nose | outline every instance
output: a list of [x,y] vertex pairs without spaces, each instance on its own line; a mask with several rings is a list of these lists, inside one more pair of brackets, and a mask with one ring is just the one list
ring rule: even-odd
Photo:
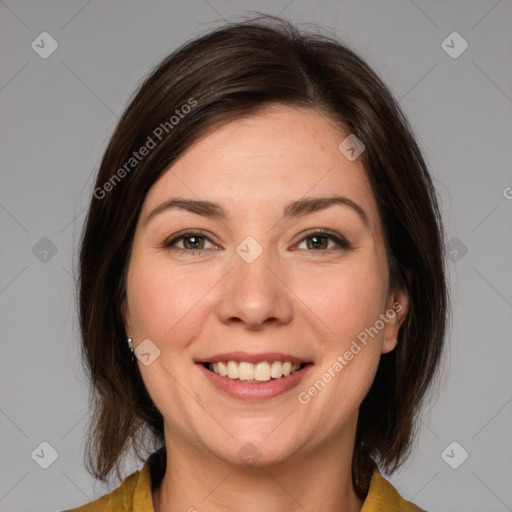
[[217,313],[221,322],[226,323],[241,323],[249,330],[259,330],[267,324],[284,325],[291,321],[293,313],[293,293],[287,285],[286,277],[277,260],[268,251],[264,251],[256,260],[249,263],[236,253],[233,255],[232,262],[233,267],[222,282],[222,294],[217,306]]

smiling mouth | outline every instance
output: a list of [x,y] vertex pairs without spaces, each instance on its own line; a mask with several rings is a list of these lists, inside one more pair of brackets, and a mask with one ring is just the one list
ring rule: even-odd
[[202,363],[204,367],[216,374],[231,380],[250,382],[266,382],[287,377],[296,373],[312,363],[294,363],[287,361],[264,361],[254,364],[248,362],[224,361],[226,362],[218,361],[220,362],[210,363],[206,362]]

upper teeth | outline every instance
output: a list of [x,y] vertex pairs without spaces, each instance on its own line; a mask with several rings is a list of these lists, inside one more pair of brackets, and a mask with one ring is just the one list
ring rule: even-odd
[[255,364],[247,362],[242,362],[228,361],[227,363],[223,362],[209,363],[208,368],[218,374],[233,379],[245,380],[268,381],[272,378],[278,378],[292,374],[302,366],[298,363],[275,361],[271,363],[266,361]]

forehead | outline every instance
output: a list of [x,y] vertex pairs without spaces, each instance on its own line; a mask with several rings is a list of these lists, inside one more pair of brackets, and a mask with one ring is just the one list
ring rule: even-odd
[[339,150],[339,144],[349,135],[326,116],[314,110],[273,105],[252,116],[227,122],[199,138],[172,165],[153,186],[147,195],[142,214],[173,197],[210,200],[222,204],[228,212],[239,213],[255,207],[266,212],[278,208],[283,204],[305,197],[342,195],[361,205],[367,212],[371,225],[377,222],[377,208],[365,171],[359,159],[350,162]]

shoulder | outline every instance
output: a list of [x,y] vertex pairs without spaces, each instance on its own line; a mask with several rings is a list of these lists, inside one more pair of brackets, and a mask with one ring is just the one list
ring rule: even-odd
[[127,476],[118,487],[109,493],[93,501],[76,508],[66,510],[62,512],[130,512],[134,511],[141,512],[153,512],[151,493],[151,486],[149,464],[145,463],[142,469],[136,471]]
[[378,470],[374,470],[372,476],[368,493],[363,505],[361,512],[394,512],[400,510],[400,512],[427,512],[414,504],[404,499],[390,482],[380,474]]

